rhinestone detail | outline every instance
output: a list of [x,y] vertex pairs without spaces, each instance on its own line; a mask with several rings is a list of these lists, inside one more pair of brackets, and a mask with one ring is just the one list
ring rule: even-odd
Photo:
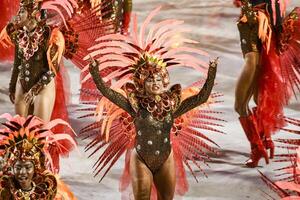
[[164,143],[167,143],[168,142],[168,138],[165,138],[164,141]]

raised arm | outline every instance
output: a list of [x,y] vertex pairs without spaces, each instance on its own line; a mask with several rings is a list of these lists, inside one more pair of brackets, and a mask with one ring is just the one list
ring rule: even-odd
[[176,118],[193,109],[198,106],[199,106],[207,101],[211,93],[212,89],[214,85],[214,82],[217,70],[217,59],[211,61],[209,66],[208,75],[205,83],[199,93],[184,100],[175,111],[173,115],[174,117],[175,118]]
[[134,117],[135,116],[135,112],[131,106],[128,100],[121,94],[106,86],[104,81],[103,80],[99,75],[98,70],[99,72],[98,67],[99,65],[97,61],[92,61],[92,63],[90,65],[90,72],[96,85],[98,89],[102,94],[104,96],[119,107],[126,111],[127,112],[132,116]]

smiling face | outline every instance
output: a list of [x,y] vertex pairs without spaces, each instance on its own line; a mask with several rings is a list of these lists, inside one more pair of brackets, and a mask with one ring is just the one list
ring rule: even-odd
[[20,185],[22,190],[30,190],[32,186],[32,181],[34,174],[35,170],[34,165],[32,161],[24,161],[18,160],[14,165],[13,169],[15,177],[15,178],[18,182]]
[[28,12],[25,8],[21,7],[19,11],[17,16],[17,20],[18,20],[20,24],[25,24],[28,18]]
[[162,76],[159,74],[153,74],[155,75],[151,76],[145,80],[145,90],[147,94],[153,95],[157,95],[162,94],[165,90],[167,88],[165,88]]
[[19,26],[26,26],[30,31],[34,29],[36,27],[37,23],[37,19],[34,17],[32,17],[33,13],[37,12],[35,11],[37,10],[28,10],[27,7],[21,7],[19,11],[17,17],[16,15],[16,20]]

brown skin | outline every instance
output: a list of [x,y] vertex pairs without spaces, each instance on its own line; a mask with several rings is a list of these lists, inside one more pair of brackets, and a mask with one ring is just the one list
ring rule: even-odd
[[27,191],[31,190],[32,188],[32,181],[34,174],[35,170],[34,165],[32,161],[23,161],[19,160],[14,164],[13,169],[14,175],[22,190]]
[[[134,196],[135,200],[149,200],[151,195],[152,184],[156,185],[158,200],[172,200],[174,196],[176,181],[175,164],[173,154],[173,152],[170,153],[169,157],[160,169],[153,175],[149,169],[138,155],[135,150],[134,150],[131,156],[130,169]],[[162,77],[158,74],[153,75],[155,76],[149,78],[145,80],[145,90],[148,95],[158,95],[163,93],[166,89],[164,86]]]
[[254,101],[257,105],[258,89],[257,91],[258,85],[258,78],[260,66],[259,65],[260,58],[260,54],[256,52],[250,52],[245,55],[245,63],[237,84],[235,94],[235,109],[238,114],[242,117],[248,116],[249,114],[249,103],[252,97],[254,98]]

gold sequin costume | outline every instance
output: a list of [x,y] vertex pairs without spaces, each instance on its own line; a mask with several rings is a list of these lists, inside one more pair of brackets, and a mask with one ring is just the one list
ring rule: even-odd
[[[137,135],[135,147],[140,157],[154,174],[166,160],[169,156],[171,150],[170,137],[170,132],[173,125],[174,119],[179,117],[185,113],[206,102],[212,90],[216,73],[216,66],[209,68],[207,79],[203,87],[198,94],[191,97],[180,103],[180,92],[182,91],[171,90],[159,96],[159,100],[156,100],[155,97],[137,98],[137,107],[129,102],[123,95],[107,87],[102,79],[98,74],[98,67],[91,68],[91,73],[97,87],[105,97],[123,109],[131,115],[133,119],[137,133]],[[164,109],[159,110],[156,116],[149,106],[153,105],[153,108],[158,108],[155,104],[162,103],[165,101],[165,105]],[[215,66],[215,63],[211,64]],[[162,115],[162,118],[158,117]]]

